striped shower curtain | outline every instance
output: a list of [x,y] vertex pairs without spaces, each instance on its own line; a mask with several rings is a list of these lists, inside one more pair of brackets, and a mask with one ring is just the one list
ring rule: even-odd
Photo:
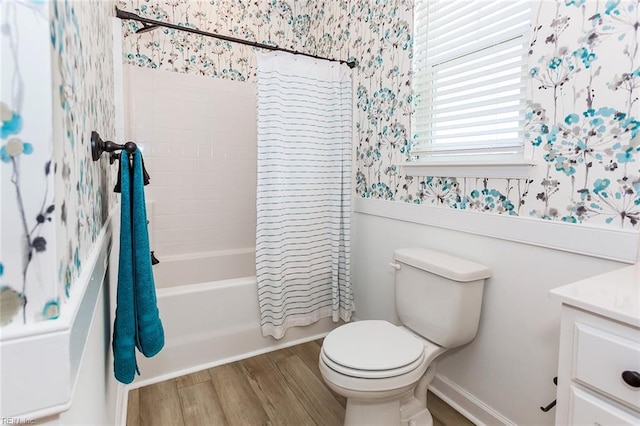
[[352,105],[351,70],[345,65],[281,52],[264,54],[256,52],[258,67],[258,141],[256,263],[262,335],[282,338],[289,327],[309,325],[325,317],[349,321],[353,310],[353,300],[350,278],[350,228]]

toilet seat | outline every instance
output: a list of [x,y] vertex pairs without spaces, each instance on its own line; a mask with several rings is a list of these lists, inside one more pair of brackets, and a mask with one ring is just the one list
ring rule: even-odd
[[369,320],[346,324],[332,331],[324,340],[321,352],[321,359],[331,369],[342,374],[356,378],[379,379],[395,377],[412,371],[423,364],[425,356],[425,343],[405,330],[386,321],[374,320]]
[[328,367],[341,374],[357,378],[374,379],[381,379],[394,377],[402,375],[412,371],[422,364],[424,358],[424,354],[412,363],[397,369],[379,370],[366,370],[349,368],[336,363],[326,356],[325,352],[321,352],[321,359]]

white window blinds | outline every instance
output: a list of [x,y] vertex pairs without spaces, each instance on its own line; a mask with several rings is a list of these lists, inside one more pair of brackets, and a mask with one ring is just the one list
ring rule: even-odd
[[413,152],[424,158],[470,156],[480,154],[500,155],[521,155],[523,144],[523,127],[526,92],[527,47],[530,22],[530,0],[417,0],[415,5],[414,76],[413,85],[416,101],[412,124],[414,139]]

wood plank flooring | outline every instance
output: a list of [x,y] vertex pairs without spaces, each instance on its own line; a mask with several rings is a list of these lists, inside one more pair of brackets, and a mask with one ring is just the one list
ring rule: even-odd
[[[339,426],[343,424],[346,400],[326,387],[319,371],[318,362],[321,339],[187,375],[130,391],[128,399],[127,426],[246,426],[268,425],[273,426],[287,425],[296,426]],[[434,418],[434,426],[468,426],[473,424],[429,391],[428,406]]]

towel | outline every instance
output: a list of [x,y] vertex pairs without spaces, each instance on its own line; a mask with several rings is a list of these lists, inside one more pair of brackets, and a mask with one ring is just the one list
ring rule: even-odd
[[134,273],[132,256],[131,252],[132,246],[132,225],[131,208],[130,173],[127,154],[122,152],[119,170],[119,179],[120,187],[126,189],[121,194],[121,220],[120,243],[116,314],[114,323],[113,340],[112,344],[114,356],[114,373],[117,380],[123,383],[131,383],[137,370],[137,365],[135,357],[136,331],[135,323],[134,286],[133,279]]
[[114,375],[118,381],[127,384],[132,382],[138,369],[135,354],[135,347],[147,357],[155,356],[164,346],[164,334],[157,307],[157,302],[151,265],[144,194],[144,177],[141,152],[137,150],[133,155],[133,169],[129,163],[128,153],[122,151],[120,161],[121,213],[120,246],[116,313],[112,343],[114,355]]
[[137,333],[137,349],[147,357],[151,357],[157,354],[164,345],[164,333],[158,312],[151,258],[147,221],[146,206],[144,194],[144,181],[148,182],[146,171],[143,165],[141,152],[137,150],[133,155],[132,209],[134,221],[133,226],[133,248],[135,271],[135,298]]
[[[114,188],[114,192],[119,193],[121,193],[121,169],[122,163],[120,162],[118,167],[119,167],[118,171],[116,184]],[[150,177],[144,165],[144,159],[140,156],[141,158],[143,174],[143,183],[145,186],[149,184],[150,178]]]

